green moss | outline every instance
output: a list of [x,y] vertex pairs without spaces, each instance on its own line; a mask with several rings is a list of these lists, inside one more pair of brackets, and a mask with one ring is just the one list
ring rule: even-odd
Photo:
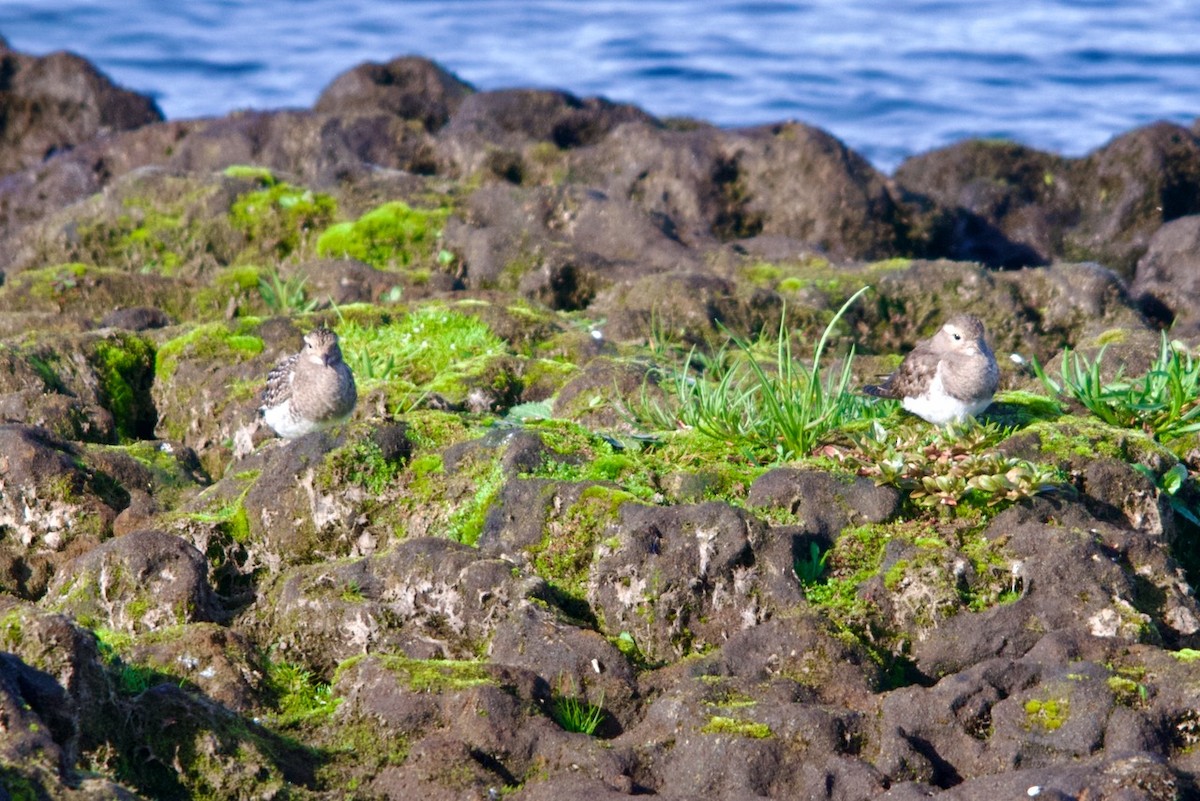
[[104,404],[113,415],[118,434],[125,440],[142,439],[152,436],[156,418],[149,394],[150,381],[156,357],[154,349],[150,342],[134,334],[123,333],[111,335],[94,343],[89,361],[97,372]]
[[1200,650],[1188,648],[1184,648],[1177,651],[1171,652],[1171,655],[1178,660],[1185,663],[1200,662]]
[[[412,692],[432,692],[437,693],[463,690],[478,686],[499,684],[488,669],[487,663],[481,660],[466,660],[416,659],[390,654],[376,654],[368,657],[377,661],[387,670],[395,675]],[[358,656],[341,662],[335,672],[334,683],[349,669],[366,657]]]
[[1137,706],[1145,702],[1149,696],[1146,686],[1140,682],[1126,676],[1109,676],[1106,683],[1113,694],[1116,702],[1125,706]]
[[[228,563],[249,542],[251,534],[248,515],[244,503],[245,498],[259,476],[259,470],[236,473],[237,489],[223,496],[208,499],[208,506],[198,511],[174,513],[180,518],[212,526],[218,536],[209,538],[207,555],[214,575],[219,581],[229,580],[228,573],[238,576],[238,570]],[[211,488],[198,497],[203,502]],[[222,487],[218,484],[214,489]]]
[[431,210],[415,209],[400,201],[393,201],[382,205],[366,213],[356,221],[339,223],[329,227],[319,237],[316,245],[318,254],[324,257],[345,257],[359,259],[379,269],[406,268],[432,255],[449,212],[444,208]]
[[1101,457],[1113,458],[1127,463],[1153,465],[1164,461],[1172,463],[1176,459],[1169,451],[1144,432],[1111,426],[1093,417],[1066,416],[1053,421],[1044,421],[1031,424],[1021,432],[1038,437],[1040,450],[1050,459],[1062,464],[1069,464],[1082,458],[1092,460]]
[[12,609],[0,619],[0,643],[5,651],[13,651],[20,645],[23,639],[24,616],[20,609]]
[[41,801],[49,797],[42,788],[40,783],[21,773],[17,767],[0,762],[0,790],[6,791],[6,797],[13,801]]
[[267,658],[265,662],[265,678],[275,712],[272,722],[282,728],[292,728],[300,724],[328,718],[338,707],[342,700],[334,695],[330,684],[321,682],[308,670],[298,664]]
[[1098,347],[1110,344],[1119,344],[1127,341],[1129,334],[1128,330],[1121,328],[1116,329],[1109,329],[1102,332],[1095,338],[1094,344]]
[[247,332],[257,326],[258,321],[247,318],[239,321],[231,327],[223,323],[215,322],[200,325],[187,333],[163,343],[156,352],[155,367],[155,378],[161,382],[169,382],[173,376],[180,360],[185,358],[217,362],[244,361],[260,354],[264,347],[262,339]]
[[602,541],[607,530],[618,522],[621,505],[638,499],[629,493],[602,485],[596,485],[585,488],[577,501],[557,515],[539,543],[526,549],[535,572],[572,603],[579,606],[586,605],[586,584],[588,572],[595,555],[596,546]]
[[388,460],[376,441],[365,439],[351,442],[336,449],[325,458],[318,474],[318,481],[324,487],[338,487],[347,483],[364,488],[373,496],[381,495],[402,471],[404,464],[402,459]]
[[[407,434],[419,450],[439,450],[470,438],[476,433],[462,415],[427,409],[413,410],[406,418],[408,425]],[[414,462],[421,458],[417,457]]]
[[472,483],[476,490],[465,503],[457,507],[450,515],[446,535],[451,539],[464,544],[475,545],[483,531],[488,513],[497,501],[505,476],[503,467],[499,460],[490,461],[478,459],[473,466],[467,468],[468,474],[474,478]]
[[507,346],[480,318],[438,305],[426,305],[394,321],[365,323],[349,320],[339,326],[338,331],[346,361],[354,372],[362,393],[383,386],[399,411],[406,412],[426,393],[437,392],[453,402],[462,402],[469,387],[491,384],[496,377],[494,367],[499,357],[507,356]]
[[331,196],[281,182],[272,181],[263,189],[242,194],[237,197],[230,208],[231,225],[244,233],[249,241],[257,246],[260,252],[269,252],[280,258],[285,257],[297,250],[310,233],[326,226],[336,214],[337,204]]
[[1069,716],[1069,701],[1065,698],[1059,699],[1030,699],[1025,702],[1024,707],[1026,714],[1026,728],[1032,729],[1037,728],[1050,732],[1055,731],[1063,725]]
[[266,187],[274,185],[278,182],[270,168],[252,165],[237,165],[228,165],[222,172],[225,177],[255,181]]
[[13,276],[5,286],[5,292],[27,291],[30,297],[45,301],[59,303],[78,290],[82,279],[97,268],[77,262],[24,270]]
[[711,734],[723,734],[756,739],[766,739],[772,736],[772,731],[767,724],[745,721],[723,716],[712,716],[701,730],[702,733]]
[[987,420],[1007,428],[1023,428],[1036,422],[1056,420],[1062,416],[1062,409],[1058,401],[1041,394],[1018,390],[999,392],[986,413]]
[[884,584],[887,589],[893,591],[897,588],[904,577],[906,570],[911,566],[907,560],[901,559],[895,562],[884,574]]

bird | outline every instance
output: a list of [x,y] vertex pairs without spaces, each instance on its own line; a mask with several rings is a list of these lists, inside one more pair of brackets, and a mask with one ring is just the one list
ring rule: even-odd
[[321,327],[305,335],[302,350],[279,361],[268,375],[259,412],[264,422],[282,438],[292,439],[347,419],[354,409],[357,399],[357,390],[352,372],[343,359],[337,336],[331,329]]
[[900,365],[882,384],[865,386],[863,391],[869,395],[900,400],[904,409],[931,423],[938,425],[962,421],[981,412],[989,406],[998,387],[999,369],[994,355],[985,339],[985,329],[978,317],[970,314],[955,314],[948,319],[934,336],[917,344]]

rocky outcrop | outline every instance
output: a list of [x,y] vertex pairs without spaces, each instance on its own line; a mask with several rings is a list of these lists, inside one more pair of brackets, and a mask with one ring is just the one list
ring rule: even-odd
[[99,136],[132,129],[162,120],[162,115],[151,98],[118,87],[86,60],[67,52],[57,52],[39,58],[11,50],[0,39],[0,175],[38,166],[49,158]]
[[[1095,360],[1100,382],[1141,374],[1159,357],[1160,331],[1193,342],[1196,135],[1169,125],[1141,128],[1078,160],[1007,144],[969,142],[909,160],[889,179],[827,133],[794,122],[737,131],[654,117],[635,107],[548,90],[478,91],[418,57],[360,66],[334,80],[311,111],[244,112],[213,120],[143,121],[75,60],[4,55],[12,71],[0,104],[93,87],[38,123],[70,134],[52,155],[0,141],[0,397],[0,784],[14,798],[605,798],[993,799],[1002,797],[1185,798],[1198,793],[1200,725],[1194,673],[1200,632],[1196,432],[1106,424],[1072,401],[1050,399],[1026,360],[1061,378],[1064,346]],[[823,341],[824,387],[847,362],[852,389],[875,377],[956,310],[980,315],[1001,362],[1004,389],[977,428],[940,431],[856,395],[841,398],[851,418],[803,448],[781,433],[816,425],[783,396],[812,397],[805,367]],[[260,428],[255,411],[265,374],[317,325],[335,327],[359,386],[359,404],[347,423],[284,442]]]

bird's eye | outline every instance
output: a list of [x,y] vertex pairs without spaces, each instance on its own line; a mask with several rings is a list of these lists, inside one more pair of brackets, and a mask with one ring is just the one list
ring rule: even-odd
[[952,334],[954,340],[959,342],[962,338],[961,334],[957,333],[953,333],[955,334]]

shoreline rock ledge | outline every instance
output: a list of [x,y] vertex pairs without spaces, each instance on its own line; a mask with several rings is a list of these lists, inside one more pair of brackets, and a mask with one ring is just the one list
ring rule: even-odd
[[[1197,432],[1103,422],[1074,401],[1056,403],[1011,353],[1061,374],[1064,347],[1095,361],[1104,381],[1145,374],[1168,339],[1195,358],[1200,328],[1200,124],[1138,127],[1079,159],[1003,142],[970,140],[913,157],[886,176],[827,132],[794,121],[732,130],[548,89],[479,90],[417,56],[358,66],[333,80],[310,109],[240,111],[213,119],[165,120],[151,98],[118,87],[76,55],[22,55],[0,42],[0,793],[14,799],[615,799],[638,794],[666,799],[1183,799],[1200,797],[1200,488]],[[882,442],[857,421],[805,450],[712,436],[682,421],[679,396],[735,359],[726,338],[762,343],[784,330],[803,363],[843,302],[871,285],[831,331],[827,360],[854,352],[853,386],[871,382],[957,310],[979,315],[1001,362],[1001,389],[978,430],[945,433],[884,407]],[[320,325],[336,329],[359,399],[347,423],[282,442],[255,428],[258,393],[270,368]]]

